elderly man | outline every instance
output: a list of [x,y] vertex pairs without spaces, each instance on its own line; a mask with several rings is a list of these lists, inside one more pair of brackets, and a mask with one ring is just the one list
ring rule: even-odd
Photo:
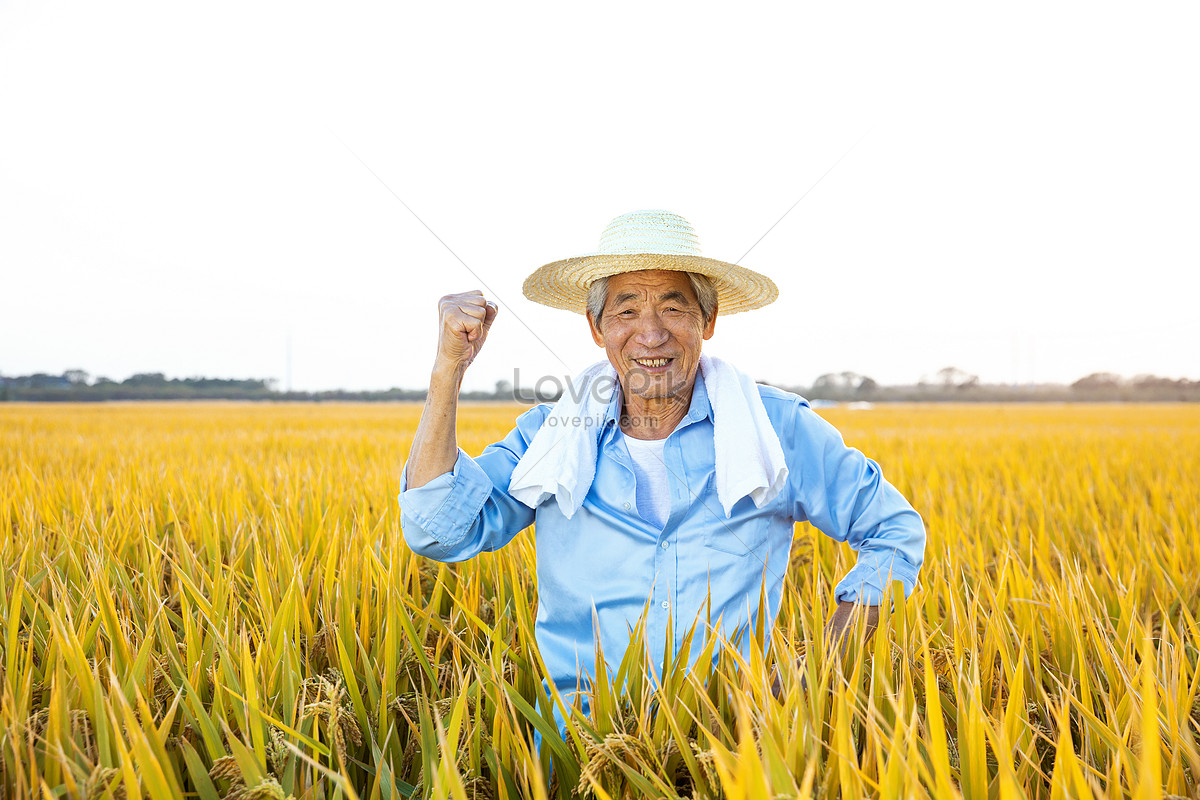
[[[901,580],[906,594],[913,591],[923,559],[925,533],[920,516],[883,477],[877,464],[852,448],[797,395],[754,383],[729,364],[701,353],[703,341],[713,336],[717,316],[762,307],[778,296],[773,281],[744,267],[703,257],[687,220],[665,211],[641,211],[615,218],[604,232],[598,252],[546,264],[525,280],[524,293],[531,300],[585,314],[594,341],[608,358],[582,373],[557,405],[542,404],[522,414],[509,434],[473,459],[456,446],[456,408],[463,372],[482,348],[498,309],[476,290],[440,300],[441,332],[427,401],[405,469],[399,501],[405,538],[415,552],[440,561],[458,561],[502,547],[529,524],[535,526],[538,590],[536,641],[557,689],[567,695],[587,687],[599,651],[610,665],[621,661],[632,629],[645,612],[647,664],[662,665],[668,636],[676,649],[695,622],[699,642],[716,634],[747,650],[760,610],[770,631],[779,606],[796,521],[808,520],[827,535],[858,550],[857,564],[834,589],[838,606],[827,626],[836,639],[862,607],[872,628],[889,578]],[[760,587],[765,586],[765,608],[759,609]]]

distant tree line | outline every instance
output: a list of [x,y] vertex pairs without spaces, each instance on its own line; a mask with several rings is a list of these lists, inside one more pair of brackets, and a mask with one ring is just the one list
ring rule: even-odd
[[41,373],[14,377],[0,376],[0,400],[15,401],[87,401],[132,400],[219,399],[271,399],[275,394],[270,381],[254,379],[220,379],[200,377],[167,379],[162,373],[139,373],[119,382],[103,377],[90,381],[87,373],[81,370],[67,370],[61,376]]
[[[865,375],[848,371],[821,375],[808,386],[780,386],[812,400],[842,402],[937,401],[1142,401],[1200,401],[1200,381],[1141,375],[1128,379],[1111,373],[1094,373],[1069,384],[985,384],[976,376],[954,367],[946,367],[914,384],[885,386]],[[424,401],[426,389],[395,389],[360,391],[335,390],[315,392],[279,391],[274,379],[167,378],[161,373],[139,373],[119,382],[103,377],[92,379],[84,370],[69,370],[60,375],[40,373],[20,376],[0,376],[0,402],[78,402],[140,400],[219,400],[320,402],[325,401]],[[558,400],[558,394],[546,395],[515,389],[511,381],[499,380],[492,391],[463,391],[463,400],[533,403]]]
[[881,385],[869,377],[850,372],[830,373],[818,377],[811,386],[782,386],[809,399],[843,402],[879,402],[898,401],[921,402],[956,401],[992,402],[1005,401],[1091,402],[1137,401],[1141,402],[1200,401],[1200,381],[1143,375],[1127,378],[1111,373],[1092,373],[1070,384],[986,384],[977,376],[955,367],[945,367],[931,377],[926,377],[911,385]]

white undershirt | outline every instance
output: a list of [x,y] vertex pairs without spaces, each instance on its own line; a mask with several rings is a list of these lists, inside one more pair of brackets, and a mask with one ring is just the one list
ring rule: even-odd
[[668,474],[664,459],[664,450],[666,439],[650,440],[642,440],[627,436],[623,436],[633,462],[636,485],[636,501],[637,509],[642,518],[660,529],[664,528],[670,511],[670,503]]

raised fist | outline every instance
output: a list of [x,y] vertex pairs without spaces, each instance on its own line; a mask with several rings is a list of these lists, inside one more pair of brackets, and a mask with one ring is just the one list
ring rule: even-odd
[[485,299],[481,291],[474,290],[469,292],[447,295],[439,299],[440,330],[438,346],[438,361],[449,368],[464,369],[472,362],[481,349],[498,311],[498,305]]

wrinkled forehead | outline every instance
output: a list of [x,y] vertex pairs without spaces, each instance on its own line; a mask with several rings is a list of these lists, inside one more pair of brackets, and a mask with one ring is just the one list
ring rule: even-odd
[[611,276],[608,283],[608,298],[614,301],[624,296],[632,294],[640,298],[656,298],[669,293],[680,292],[686,300],[695,301],[695,295],[686,272],[671,270],[641,270],[632,272],[622,273]]

